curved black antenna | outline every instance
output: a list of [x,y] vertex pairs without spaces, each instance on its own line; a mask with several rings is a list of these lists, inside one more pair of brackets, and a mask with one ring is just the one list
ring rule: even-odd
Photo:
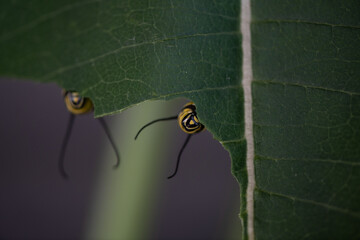
[[193,134],[188,134],[188,135],[179,153],[177,160],[177,162],[176,166],[175,171],[172,175],[168,177],[168,179],[173,178],[176,174],[178,170],[179,165],[181,156],[183,151],[188,143],[190,139]]
[[74,114],[70,114],[70,118],[69,119],[65,136],[62,143],[60,154],[58,162],[58,168],[60,173],[64,179],[66,179],[68,178],[68,174],[66,172],[64,165],[64,158],[67,146],[71,133],[75,118],[75,116]]
[[136,140],[138,136],[141,132],[144,129],[150,125],[157,122],[161,121],[174,120],[178,118],[178,116],[173,116],[171,117],[158,119],[151,122],[143,126],[138,132],[135,137],[135,141]]
[[115,166],[114,164],[113,168],[117,168],[119,166],[120,162],[120,157],[119,152],[113,140],[107,125],[104,119],[102,118],[98,118],[98,119],[104,130],[113,148],[116,155],[117,160]]

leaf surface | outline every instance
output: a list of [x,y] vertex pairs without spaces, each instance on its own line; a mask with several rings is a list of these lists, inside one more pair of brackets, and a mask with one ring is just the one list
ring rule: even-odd
[[253,94],[256,186],[255,193],[255,233],[257,239],[358,239],[360,235],[360,124],[360,51],[359,43],[360,35],[360,4],[356,1],[272,1],[258,0],[252,2],[253,19],[252,28],[253,56]]
[[[211,1],[176,0],[126,1],[103,1],[97,0],[79,1],[27,1],[1,1],[0,6],[0,76],[34,80],[41,82],[55,82],[67,90],[75,90],[92,99],[97,117],[119,112],[130,106],[147,100],[166,99],[178,97],[185,97],[195,102],[199,118],[206,127],[230,152],[233,162],[233,172],[242,182],[246,182],[245,159],[246,144],[244,139],[243,114],[243,96],[240,79],[241,71],[241,51],[239,27],[239,18],[240,2],[231,0]],[[246,184],[242,188],[242,197],[245,198]],[[245,202],[243,200],[242,215],[245,216]],[[175,109],[169,115],[176,113],[181,109]]]
[[[95,117],[120,112],[126,108],[147,100],[165,99],[185,97],[195,102],[200,120],[213,135],[229,150],[233,165],[233,173],[239,181],[241,189],[241,215],[243,222],[245,239],[247,234],[246,188],[248,183],[246,167],[246,142],[244,138],[243,95],[240,78],[241,74],[240,2],[231,0],[219,1],[158,0],[146,1],[32,1],[0,1],[0,75],[43,82],[56,82],[65,89],[78,91],[93,100],[95,107]],[[359,47],[360,31],[360,6],[357,1],[280,1],[253,0],[251,29],[252,45],[253,82],[252,86],[255,154],[255,239],[355,239],[360,237],[360,161],[360,51]]]

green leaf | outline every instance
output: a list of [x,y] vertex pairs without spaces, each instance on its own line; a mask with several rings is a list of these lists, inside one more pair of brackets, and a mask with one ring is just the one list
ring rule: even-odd
[[360,5],[358,1],[274,1],[258,0],[252,2],[252,13],[253,71],[254,75],[253,92],[256,185],[255,194],[255,234],[257,239],[360,239],[360,56]]
[[[246,180],[245,161],[246,144],[244,139],[243,108],[243,96],[240,79],[241,59],[239,24],[239,1],[228,0],[222,1],[165,0],[145,1],[102,1],[98,0],[80,1],[0,1],[0,76],[34,80],[41,82],[56,82],[65,89],[78,91],[83,95],[92,99],[95,109],[95,116],[102,116],[117,113],[132,105],[148,100],[167,99],[178,97],[185,97],[195,102],[200,120],[212,134],[230,150],[234,165],[234,173],[244,184]],[[242,197],[245,198],[246,185],[242,185]],[[242,208],[242,215],[245,216],[245,199]],[[181,109],[174,109],[171,115]]]
[[[79,91],[94,101],[96,117],[116,113],[132,105],[148,100],[185,97],[195,102],[200,120],[213,135],[229,150],[233,164],[233,173],[239,181],[241,189],[241,212],[244,228],[244,238],[248,238],[248,219],[254,219],[256,239],[297,239],[301,238],[320,239],[355,239],[360,237],[360,131],[360,46],[360,5],[356,0],[332,1],[307,1],[251,0],[252,71],[253,75],[252,93],[253,101],[252,109],[255,152],[255,159],[248,159],[248,163],[255,162],[255,180],[248,176],[246,165],[246,143],[244,135],[244,97],[240,79],[242,66],[240,27],[240,2],[234,0],[208,1],[204,0],[102,1],[24,1],[0,1],[0,75],[43,82],[56,82],[66,89]],[[247,184],[254,184],[254,214],[246,209]]]

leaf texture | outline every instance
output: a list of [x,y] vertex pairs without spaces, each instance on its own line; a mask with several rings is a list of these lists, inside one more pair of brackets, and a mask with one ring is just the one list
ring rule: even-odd
[[253,73],[254,123],[256,187],[255,192],[255,234],[257,239],[359,239],[360,235],[360,114],[360,49],[359,45],[360,33],[360,4],[356,1],[272,1],[258,0],[252,2]]
[[[118,1],[117,0],[57,1],[1,1],[0,6],[0,76],[34,80],[41,82],[55,82],[67,90],[75,90],[92,99],[97,117],[120,112],[124,109],[147,100],[166,99],[178,97],[185,97],[195,102],[200,120],[213,135],[229,150],[233,160],[233,171],[240,182],[246,182],[245,159],[246,144],[244,139],[243,114],[243,95],[240,78],[241,72],[241,57],[239,23],[240,2],[231,0],[202,1],[184,0]],[[245,216],[245,201],[242,201],[242,216]],[[242,185],[242,197],[245,198],[246,185]]]
[[[199,0],[103,1],[99,0],[77,1],[0,1],[0,75],[43,82],[56,82],[65,89],[79,91],[94,101],[96,117],[117,113],[133,105],[149,100],[185,97],[195,102],[200,120],[213,135],[229,150],[233,165],[233,173],[239,181],[241,189],[241,214],[245,240],[247,236],[246,188],[248,183],[246,167],[246,142],[244,136],[244,100],[240,77],[241,71],[240,2],[231,0]],[[357,1],[311,1],[251,0],[252,18],[251,24],[253,79],[252,87],[255,154],[255,190],[254,215],[255,239],[360,239],[360,80],[360,14],[360,6]]]

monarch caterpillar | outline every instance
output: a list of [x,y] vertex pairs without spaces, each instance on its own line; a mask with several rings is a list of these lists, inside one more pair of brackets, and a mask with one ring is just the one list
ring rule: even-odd
[[[85,114],[93,111],[93,104],[89,98],[83,97],[77,92],[73,91],[68,91],[64,90],[62,92],[67,109],[70,113],[70,115],[67,127],[66,133],[63,140],[58,161],[58,166],[60,174],[66,179],[68,175],[65,169],[64,163],[64,159],[67,146],[69,140],[76,115]],[[120,156],[115,144],[114,143],[107,125],[104,119],[98,117],[98,119],[110,142],[114,150],[117,159],[114,168],[118,167],[120,163]]]
[[179,165],[182,153],[187,145],[190,139],[193,135],[202,131],[205,130],[205,126],[198,120],[196,111],[196,107],[193,102],[188,102],[182,109],[179,113],[178,115],[166,118],[157,119],[153,121],[150,122],[142,127],[138,132],[135,137],[135,141],[136,140],[140,133],[147,127],[155,123],[160,121],[177,120],[180,127],[184,132],[188,134],[188,135],[178,155],[176,167],[174,173],[168,177],[168,179],[173,178],[176,174],[178,170]]

